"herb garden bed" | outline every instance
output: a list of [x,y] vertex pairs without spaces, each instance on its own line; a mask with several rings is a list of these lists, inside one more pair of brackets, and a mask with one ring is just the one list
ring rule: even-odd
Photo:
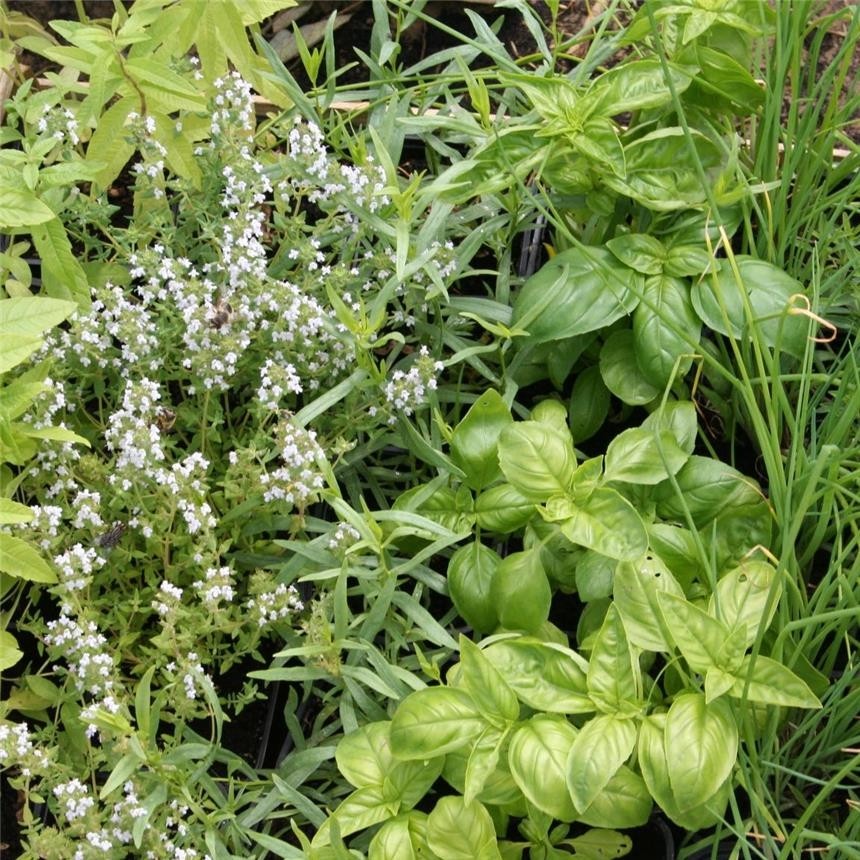
[[589,858],[860,856],[857,650],[860,378],[855,353],[858,306],[857,146],[846,132],[859,102],[850,88],[860,11],[794,3],[510,3],[459,8],[396,0],[338,6],[320,23],[309,10],[291,44],[285,33],[290,0],[139,0],[133,6],[74,4],[80,19],[41,23],[2,10],[7,67],[21,51],[39,80],[21,75],[6,107],[0,170],[0,269],[0,559],[3,627],[0,721],[4,850],[25,857]]

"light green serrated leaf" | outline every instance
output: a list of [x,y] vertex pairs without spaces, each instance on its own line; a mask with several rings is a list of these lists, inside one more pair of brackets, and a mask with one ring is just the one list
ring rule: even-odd
[[57,579],[55,572],[41,556],[35,547],[24,540],[4,532],[0,532],[0,571],[13,577],[30,581],[44,583],[55,583]]
[[0,183],[0,229],[16,229],[24,227],[29,227],[47,222],[56,217],[54,212],[32,192],[21,186],[15,187]]
[[13,666],[23,657],[23,653],[18,647],[17,639],[7,631],[4,630],[0,632],[0,672],[4,672]]
[[0,524],[18,524],[28,522],[32,520],[34,515],[32,509],[28,506],[19,503],[7,498],[0,498]]

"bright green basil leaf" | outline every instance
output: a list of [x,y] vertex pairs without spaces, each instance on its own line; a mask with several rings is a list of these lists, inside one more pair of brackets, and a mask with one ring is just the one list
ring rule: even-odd
[[664,271],[666,275],[677,278],[690,277],[696,278],[710,271],[716,262],[707,249],[698,245],[682,244],[669,248],[664,265]]
[[491,583],[496,570],[501,561],[500,555],[477,540],[455,550],[449,562],[447,574],[448,592],[458,612],[473,629],[481,633],[490,633],[499,625],[498,614],[491,596]]
[[719,698],[730,690],[736,681],[736,678],[731,673],[716,666],[711,666],[705,675],[705,682],[704,686],[705,694],[705,701],[707,705]]
[[[728,673],[734,673],[740,670],[747,648],[747,631],[745,626],[736,626],[731,629],[718,654],[716,666]],[[714,683],[724,683],[721,681],[712,683],[712,690],[715,690]]]
[[633,844],[629,836],[609,830],[592,829],[580,836],[564,840],[560,844],[572,847],[580,860],[605,860],[624,856],[632,850]]
[[533,633],[548,619],[552,596],[550,585],[541,564],[539,550],[535,549],[510,554],[501,561],[492,578],[490,593],[502,626],[510,630],[521,630]]
[[491,727],[485,731],[476,741],[468,755],[464,777],[463,797],[467,804],[479,798],[484,790],[488,781],[498,769],[501,749],[507,738],[507,733]]
[[430,849],[440,860],[501,860],[492,819],[485,807],[477,800],[468,805],[462,797],[442,797],[428,816],[427,827],[427,842]]
[[667,719],[667,713],[650,715],[642,721],[637,741],[638,763],[649,792],[670,819],[683,828],[693,831],[702,829],[714,825],[719,819],[725,808],[731,781],[727,780],[717,793],[702,804],[681,812],[670,783],[666,751],[665,727]]
[[627,173],[624,179],[607,172],[603,178],[605,184],[620,194],[627,195],[648,208],[663,212],[700,206],[706,202],[706,196],[696,162],[700,162],[709,180],[715,183],[722,165],[722,154],[718,146],[700,132],[692,131],[693,153],[683,128],[664,128],[638,138],[625,146]]
[[626,172],[624,149],[613,122],[603,117],[597,117],[586,122],[579,133],[569,135],[566,139],[573,149],[595,162],[593,168],[602,172],[607,166],[616,177],[624,177]]
[[648,375],[641,369],[636,357],[634,332],[629,329],[622,329],[611,334],[604,343],[600,353],[599,365],[602,378],[609,391],[625,403],[632,405],[642,405],[653,401],[661,392],[662,381],[656,376]]
[[579,358],[597,337],[596,331],[586,334],[551,342],[551,347],[545,357],[547,374],[550,380],[557,390],[561,390]]
[[599,76],[589,90],[583,100],[590,115],[614,116],[631,111],[638,111],[667,104],[672,101],[673,96],[667,78],[667,70],[676,93],[681,93],[690,85],[693,69],[684,68],[674,64],[667,64],[665,68],[659,60],[647,59],[622,64]]
[[578,820],[584,824],[594,827],[609,828],[629,828],[641,826],[647,822],[652,812],[652,799],[642,778],[626,766],[621,766],[587,809],[578,815]]
[[523,284],[514,302],[513,324],[528,330],[531,340],[537,343],[561,339],[601,329],[631,312],[636,306],[641,289],[641,276],[620,262],[605,248],[583,246],[564,251],[556,255]]
[[[506,755],[502,755],[503,744],[497,756],[493,752],[494,747],[486,748],[482,742],[452,752],[445,756],[442,775],[446,782],[461,794],[465,795],[467,788],[467,775],[475,786],[479,778],[483,783],[476,799],[483,803],[498,806],[508,805],[522,800],[522,795],[508,768]],[[489,739],[495,731],[497,737],[503,738],[505,734],[493,729],[480,737]],[[489,764],[495,761],[495,769],[487,773]]]
[[698,556],[696,542],[692,532],[684,528],[666,523],[652,523],[647,526],[650,547],[668,567],[678,581],[686,590],[694,579],[703,577],[704,573]]
[[692,288],[692,303],[701,319],[714,331],[743,339],[749,338],[754,330],[764,344],[771,348],[779,347],[790,354],[801,356],[805,348],[810,322],[804,315],[791,315],[792,295],[806,295],[803,286],[779,268],[767,262],[739,255],[736,260],[740,281],[739,285],[731,265],[724,264],[718,273],[703,279]]
[[414,497],[426,492],[427,488],[424,484],[411,488],[398,496],[392,506],[393,510],[407,510],[418,514],[454,532],[460,533],[470,530],[474,522],[474,516],[470,511],[465,509],[468,492],[464,487],[465,494],[459,494],[450,487],[442,486],[435,489],[429,497],[416,507],[413,501]]
[[663,387],[674,378],[682,378],[690,368],[701,334],[701,322],[694,311],[690,298],[690,288],[681,280],[665,275],[646,278],[643,296],[633,315],[634,349],[639,368],[645,378]]
[[698,421],[695,406],[691,401],[670,401],[663,404],[643,421],[642,428],[654,431],[669,431],[674,438],[679,448],[687,454],[691,454],[694,449],[698,427]]
[[518,727],[511,738],[508,754],[508,762],[514,779],[526,798],[540,810],[561,821],[572,821],[577,815],[566,785],[567,758],[576,735],[574,727],[565,720],[544,714],[538,714]]
[[567,419],[567,411],[564,405],[558,400],[554,398],[548,398],[538,402],[531,411],[529,419],[546,425],[566,438],[570,435]]
[[575,579],[576,589],[582,602],[587,602],[608,597],[612,594],[615,571],[620,563],[592,550],[585,550],[576,564],[575,573]]
[[567,594],[576,590],[576,579],[577,564],[585,551],[573,545],[566,539],[557,525],[536,521],[525,534],[528,541],[532,533],[536,533],[536,540],[540,548],[541,563],[552,585],[559,588]]
[[644,650],[659,652],[670,652],[672,639],[668,632],[665,620],[657,602],[657,592],[669,592],[683,599],[684,592],[664,563],[657,557],[649,553],[636,562],[619,562],[615,573],[613,594],[616,607],[621,615],[626,632],[631,643]]
[[427,816],[423,813],[413,811],[407,814],[398,816],[384,823],[372,840],[369,847],[368,860],[418,860],[426,856],[426,828]]
[[773,511],[767,501],[762,497],[758,497],[754,503],[742,504],[724,509],[714,520],[702,529],[702,537],[710,555],[716,559],[717,569],[723,570],[740,564],[753,548],[759,546],[768,546],[771,540],[774,521]]
[[[750,654],[743,661],[739,670],[735,674],[737,680],[729,692],[731,696],[765,704],[789,707],[812,708],[821,708],[821,703],[809,688],[806,683],[785,666],[770,658],[760,655],[754,658]],[[750,676],[750,666],[753,670]]]
[[585,503],[577,506],[577,511],[572,517],[561,524],[562,532],[572,543],[592,549],[613,559],[631,561],[642,555],[647,550],[647,533],[639,515],[631,504],[616,491],[610,488],[601,487],[594,490]]
[[765,96],[764,88],[758,85],[748,70],[736,60],[725,53],[703,45],[697,44],[690,59],[700,68],[694,84],[686,97],[712,110],[723,104],[730,109],[734,107],[746,114],[751,114],[763,103]]
[[638,661],[632,653],[620,614],[614,605],[610,605],[595,641],[587,671],[587,687],[589,695],[599,710],[609,714],[637,712],[641,694],[641,678]]
[[635,744],[637,732],[635,722],[608,713],[591,719],[580,729],[569,749],[566,766],[567,786],[574,805],[579,812],[585,811],[629,757]]
[[657,592],[657,601],[664,618],[665,626],[685,659],[694,671],[704,674],[711,666],[719,665],[721,650],[729,634],[728,628],[723,624],[680,596],[666,592]]
[[533,421],[522,421],[509,426],[503,430],[499,438],[498,451],[501,468],[508,481],[525,497],[534,501],[541,502],[554,495],[565,493],[570,486],[576,466],[576,459],[569,433],[564,434],[544,424]]
[[480,527],[499,534],[507,534],[523,527],[535,515],[535,503],[529,500],[512,485],[505,483],[490,488],[480,493],[475,500],[475,508],[476,522]]
[[480,490],[500,477],[497,448],[500,432],[513,421],[508,407],[496,391],[491,389],[480,396],[454,430],[450,445],[450,457],[466,474],[465,482],[475,490]]
[[570,649],[546,643],[527,637],[498,641],[484,649],[485,656],[496,667],[520,700],[533,709],[564,714],[589,713],[594,711],[594,705],[588,695],[586,680],[587,664],[580,655]]
[[382,784],[383,796],[388,800],[398,802],[400,811],[412,809],[416,804],[420,802],[440,775],[445,761],[442,757],[429,760],[413,761],[401,761],[396,763],[385,776]]
[[575,472],[571,489],[571,494],[573,501],[576,505],[582,505],[586,503],[593,493],[603,482],[604,455],[600,455],[588,459],[582,462]]
[[607,449],[605,460],[605,480],[610,481],[620,481],[628,483],[653,485],[678,472],[690,456],[679,447],[673,435],[667,430],[657,431],[637,426],[621,432],[611,441]]
[[633,269],[645,275],[657,275],[662,273],[666,250],[662,243],[654,237],[647,234],[636,233],[622,235],[609,240],[605,246],[623,263]]
[[331,843],[331,824],[333,820],[337,822],[339,833],[343,837],[384,821],[398,813],[398,803],[385,800],[381,787],[373,786],[356,790],[346,798],[316,832],[312,841],[313,846],[324,846]]
[[575,444],[580,444],[593,436],[603,425],[609,413],[610,401],[610,393],[603,380],[599,366],[593,364],[577,375],[571,394],[569,408],[569,424]]
[[[776,571],[772,565],[764,561],[749,559],[721,577],[709,601],[709,614],[719,619],[730,628],[740,627],[747,631],[744,640],[747,647],[752,646],[760,629],[767,629],[773,616],[781,589],[781,582],[776,579]],[[765,618],[765,609],[773,588],[774,593],[769,615]]]
[[396,764],[390,749],[390,721],[382,721],[368,724],[346,736],[338,743],[335,756],[338,768],[351,785],[357,788],[373,786],[381,786],[386,774]]
[[430,759],[466,745],[488,727],[487,722],[482,718],[470,696],[462,690],[443,687],[433,687],[412,692],[399,705],[392,720],[390,735],[391,750],[395,757],[404,760]]
[[688,693],[677,697],[669,709],[664,730],[665,748],[669,779],[677,806],[681,812],[695,808],[707,802],[730,776],[736,760],[739,738],[737,726],[728,701],[722,697],[706,705],[704,694]]
[[514,693],[505,681],[502,675],[487,658],[481,649],[465,636],[461,635],[459,641],[461,659],[459,681],[460,686],[468,692],[482,715],[487,719],[503,728],[506,723],[514,721],[519,717],[519,703]]
[[675,489],[668,480],[654,488],[652,497],[657,505],[657,515],[664,519],[684,522],[687,508],[696,526],[700,528],[724,512],[745,505],[756,504],[762,500],[762,495],[755,482],[721,461],[693,454],[675,477],[681,495],[680,499]]

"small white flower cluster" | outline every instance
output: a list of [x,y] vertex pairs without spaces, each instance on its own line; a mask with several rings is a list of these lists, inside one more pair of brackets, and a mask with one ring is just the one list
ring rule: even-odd
[[115,471],[110,477],[111,484],[123,490],[130,490],[139,479],[141,474],[154,478],[163,470],[156,465],[164,462],[165,454],[161,444],[161,435],[154,421],[158,411],[161,395],[157,384],[146,378],[135,381],[129,381],[124,390],[121,408],[110,415],[105,435],[108,450],[116,453]]
[[269,282],[259,297],[259,308],[266,316],[259,327],[268,334],[274,348],[270,358],[276,364],[292,367],[299,381],[303,381],[308,389],[316,390],[348,369],[355,360],[354,344],[340,336],[346,329],[338,322],[333,312],[324,308],[320,302],[288,281]]
[[152,607],[161,618],[166,620],[169,616],[171,621],[172,620],[181,604],[183,593],[182,589],[165,580],[160,585],[158,595],[158,599],[152,601]]
[[80,141],[78,133],[79,126],[74,114],[70,109],[56,106],[45,105],[36,127],[39,134],[47,134],[62,144],[67,140],[72,146],[77,145]]
[[281,583],[273,590],[261,593],[248,600],[245,605],[258,627],[262,628],[286,619],[294,613],[302,610],[304,606],[295,587]]
[[93,574],[104,565],[105,561],[94,548],[85,548],[79,543],[63,553],[55,557],[53,561],[59,572],[59,579],[64,591],[70,593],[84,590],[88,587],[92,579]]
[[[238,361],[250,344],[261,313],[254,307],[254,283],[243,284],[240,290],[223,289],[185,258],[172,259],[163,245],[156,243],[150,248],[130,256],[131,274],[135,279],[145,281],[136,288],[143,305],[162,316],[169,317],[178,311],[182,342],[173,347],[183,355],[182,365],[201,381],[203,388],[210,390],[226,390],[237,368]],[[249,258],[232,270],[238,280],[257,270],[260,264],[256,258]],[[204,267],[207,272],[225,268],[219,264],[211,263]],[[159,352],[165,354],[165,345],[162,341]],[[220,247],[223,238],[219,236],[216,241]]]
[[360,532],[348,523],[340,522],[336,526],[331,535],[328,542],[328,548],[333,551],[338,552],[343,552],[355,543],[360,540]]
[[[20,419],[26,423],[31,423],[38,428],[44,428],[54,423],[54,416],[64,411],[70,412],[74,411],[74,404],[67,400],[64,383],[47,376],[42,382],[43,390],[38,396],[31,410],[24,414]],[[45,354],[44,349],[39,353],[40,357]]]
[[[429,393],[437,388],[437,375],[444,369],[442,362],[434,360],[430,355],[427,346],[422,346],[415,362],[408,371],[396,370],[383,389],[386,401],[396,411],[410,417],[417,408],[425,404]],[[393,424],[396,419],[393,414],[388,422]]]
[[95,806],[95,800],[90,794],[88,786],[83,783],[77,778],[73,778],[67,782],[56,785],[53,789],[53,793],[59,802],[59,812],[69,822],[82,818]]
[[49,769],[50,761],[48,754],[33,742],[33,737],[27,725],[23,723],[4,722],[0,722],[0,768],[17,767],[23,776],[27,778],[44,774]]
[[276,432],[277,446],[282,464],[272,472],[264,472],[261,476],[261,481],[264,487],[263,497],[266,502],[283,501],[290,505],[303,508],[314,499],[317,493],[325,485],[318,462],[325,459],[325,455],[317,440],[316,432],[297,425],[288,418],[279,423]]
[[215,527],[216,521],[206,497],[208,489],[205,480],[209,463],[200,452],[194,452],[172,466],[170,472],[163,471],[160,482],[176,500],[177,507],[182,514],[190,534],[194,534],[204,529],[211,529]]
[[63,607],[59,619],[47,623],[48,632],[45,636],[45,643],[67,662],[68,668],[64,670],[61,666],[54,667],[58,671],[65,671],[73,680],[78,690],[100,698],[108,696],[114,687],[114,658],[106,651],[107,639],[98,630],[96,624],[91,621],[80,622],[67,614],[68,607]]
[[63,517],[63,508],[56,505],[34,505],[30,507],[33,514],[33,519],[26,523],[27,527],[37,533],[39,546],[43,549],[48,549],[53,543],[52,539],[58,536]]
[[179,666],[172,662],[165,668],[181,677],[184,693],[187,700],[192,701],[197,698],[198,689],[203,689],[203,683],[208,677],[202,666],[198,654],[194,652],[188,652],[181,660]]
[[99,509],[101,504],[101,497],[98,491],[80,490],[72,502],[74,512],[73,527],[81,529],[89,527],[99,528],[104,525]]
[[210,129],[212,137],[218,139],[224,132],[238,128],[246,132],[254,131],[254,111],[251,86],[243,79],[239,73],[234,71],[226,76],[218,79],[214,83],[216,94],[214,98],[214,108],[211,113],[211,122]]
[[268,358],[260,369],[261,384],[257,391],[257,397],[260,402],[267,410],[275,411],[281,408],[281,401],[288,394],[300,394],[302,390],[301,382],[293,364],[276,362]]
[[[311,185],[307,200],[320,206],[341,195],[349,198],[349,206],[343,200],[336,205],[335,211],[342,215],[345,221],[354,227],[358,224],[350,210],[358,205],[374,213],[391,202],[386,192],[386,176],[381,166],[375,164],[369,155],[365,165],[340,164],[328,151],[321,130],[313,123],[305,123],[296,118],[296,123],[287,136],[287,156],[291,175],[289,181],[293,188],[300,192]],[[285,185],[279,187],[283,197],[287,197]]]
[[146,860],[211,860],[210,854],[201,854],[198,849],[188,844],[192,835],[185,821],[189,811],[188,806],[174,799],[169,804],[170,812],[164,821],[164,826],[157,836],[159,844],[158,850],[148,850],[145,855]]
[[[35,481],[52,481],[45,489],[46,496],[53,499],[63,494],[76,492],[79,488],[73,474],[72,465],[80,460],[81,454],[78,446],[71,442],[57,445],[42,444],[37,452],[31,466],[31,474]],[[54,426],[67,430],[65,423],[61,422]]]
[[155,198],[162,198],[164,194],[164,171],[167,152],[166,148],[155,136],[157,129],[155,118],[151,116],[142,117],[135,112],[129,112],[126,121],[126,126],[135,145],[141,155],[141,160],[132,165],[131,170],[139,177],[145,177],[150,191]]
[[193,583],[200,599],[209,610],[216,610],[221,601],[231,602],[235,595],[233,576],[229,567],[223,566],[217,568],[212,566],[206,570],[203,580],[198,580]]

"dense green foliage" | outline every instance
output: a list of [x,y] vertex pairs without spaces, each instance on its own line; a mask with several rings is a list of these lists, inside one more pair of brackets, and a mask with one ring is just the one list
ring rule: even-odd
[[[563,34],[559,4],[496,3],[532,35],[536,53],[514,58],[486,19],[467,9],[475,32],[407,68],[400,39],[417,21],[437,27],[419,0],[373,0],[374,28],[360,86],[340,85],[333,15],[313,46],[296,31],[304,88],[261,35],[260,24],[291,0],[138,0],[108,21],[52,22],[52,32],[0,8],[4,65],[24,48],[58,64],[41,87],[23,79],[7,103],[0,166],[0,588],[2,594],[0,768],[22,798],[22,857],[552,858],[625,856],[656,815],[672,824],[681,856],[794,857],[813,849],[860,857],[856,636],[860,605],[860,373],[857,366],[858,147],[841,132],[859,105],[845,83],[860,27],[860,9],[826,16],[811,3],[612,1],[576,35]],[[848,32],[830,65],[803,70],[836,22]],[[804,94],[808,111],[781,118],[785,89]]]

